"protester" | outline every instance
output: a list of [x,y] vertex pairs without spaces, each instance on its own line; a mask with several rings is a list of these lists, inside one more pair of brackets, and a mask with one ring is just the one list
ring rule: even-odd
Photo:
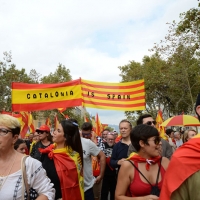
[[113,131],[113,132],[115,139],[115,141],[118,136],[118,132],[117,131]]
[[[85,200],[94,200],[94,196],[96,199],[100,198],[101,186],[102,179],[104,174],[106,162],[106,159],[104,153],[99,149],[95,143],[90,140],[92,136],[92,125],[90,122],[86,122],[82,124],[81,129],[81,135],[82,135],[81,139],[83,150],[83,160],[84,166],[83,170],[84,178],[84,192]],[[96,177],[93,176],[92,165],[92,156],[97,157],[99,161],[100,165],[100,171],[98,176]],[[93,188],[94,186],[94,190],[93,192]]]
[[173,153],[175,151],[177,147],[176,146],[176,141],[174,139],[174,131],[171,129],[167,129],[166,132],[165,136],[167,137],[167,142],[168,140],[170,147],[171,145],[172,151]]
[[110,192],[110,200],[114,200],[115,198],[114,194],[115,196],[116,180],[116,170],[110,166],[110,160],[112,153],[113,148],[115,143],[115,139],[114,132],[109,132],[107,135],[106,141],[108,141],[105,144],[104,152],[106,156],[106,166],[104,175],[103,180],[101,192],[101,200],[108,200],[108,195]]
[[53,133],[53,140],[54,144],[53,144],[48,147],[44,149],[39,149],[42,154],[41,161],[43,166],[46,170],[49,177],[54,184],[54,188],[56,189],[56,199],[62,198],[63,200],[67,199],[74,200],[79,200],[84,199],[83,177],[82,174],[83,153],[80,136],[77,121],[72,119],[68,120],[62,120],[58,127]]
[[190,128],[191,129],[186,130],[183,135],[183,143],[187,142],[188,141],[196,135],[197,135],[197,133],[194,129]]
[[123,161],[126,160],[129,146],[131,142],[130,139],[130,134],[132,127],[132,125],[126,118],[119,123],[119,128],[121,136],[121,140],[115,145],[113,149],[112,154],[110,161],[110,164],[112,168],[117,168],[119,170],[120,167]]
[[[168,142],[165,140],[161,138],[162,146],[161,144],[160,155],[164,156],[162,157],[168,157],[166,158],[170,159],[172,155],[173,154],[172,149]],[[139,117],[136,123],[137,125],[144,124],[145,124],[155,127],[156,123],[150,114],[144,114],[140,116]],[[130,144],[128,151],[128,157],[132,152],[136,152],[135,148],[131,145]]]
[[33,145],[39,141],[39,136],[38,132],[35,132],[33,136],[32,142],[30,146],[30,154],[31,154],[33,146],[35,146]]
[[27,150],[27,146],[25,141],[21,139],[17,139],[17,140],[14,144],[14,149],[20,153],[25,154]]
[[32,150],[30,154],[30,156],[38,160],[40,160],[41,156],[41,154],[38,149],[41,148],[43,149],[47,147],[51,144],[52,144],[52,137],[50,133],[50,129],[47,125],[43,125],[38,129],[36,129],[37,134],[38,132],[39,137],[39,141],[34,144],[32,148]]
[[[154,200],[159,199],[159,191],[161,190],[162,184],[166,169],[167,169],[169,161],[167,158],[160,156],[160,151],[161,139],[157,129],[153,127],[148,125],[143,124],[135,127],[131,132],[131,144],[136,148],[137,153],[132,153],[128,160],[122,163],[121,167],[119,171],[117,185],[115,195],[115,200],[142,199],[150,199]],[[132,197],[126,197],[130,195]]]
[[[160,199],[167,200],[190,200],[199,199],[200,195],[199,184],[200,186],[200,158],[199,160],[200,154],[200,136],[196,134],[193,138],[186,142],[179,148],[175,151],[169,165],[168,169],[166,173],[164,182],[163,183],[163,187],[161,191]],[[197,98],[195,109],[196,113],[200,121],[200,93]],[[181,166],[181,171],[180,169]]]
[[[0,199],[5,200],[9,200],[14,199],[16,200],[27,199],[27,192],[26,195],[23,191],[22,174],[21,163],[24,156],[22,153],[17,152],[14,148],[14,144],[17,140],[20,133],[20,125],[19,120],[9,115],[4,114],[0,114]],[[46,175],[46,173],[42,166],[40,162],[28,156],[25,161],[25,175],[30,188],[29,196],[35,197],[34,196],[38,195],[38,200],[54,200],[55,195],[55,191],[53,188],[53,184],[51,184],[49,179]]]
[[181,133],[177,131],[174,133],[174,137],[176,144],[176,146],[178,149],[181,145],[182,147],[183,142],[181,137]]

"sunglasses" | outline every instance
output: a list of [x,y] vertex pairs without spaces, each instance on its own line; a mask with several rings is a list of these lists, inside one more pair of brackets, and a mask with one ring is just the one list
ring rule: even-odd
[[3,136],[9,133],[10,131],[12,134],[12,131],[7,129],[1,128],[0,129],[0,136]]
[[41,134],[42,134],[46,131],[39,131],[36,133]]
[[85,137],[90,137],[91,135],[91,131],[90,133],[86,133],[82,132],[82,136]]
[[161,137],[157,136],[156,135],[155,139],[149,140],[147,141],[154,141],[155,145],[159,145],[160,141],[161,141]]
[[151,127],[152,124],[156,125],[156,121],[150,121],[146,122],[146,125],[150,125]]

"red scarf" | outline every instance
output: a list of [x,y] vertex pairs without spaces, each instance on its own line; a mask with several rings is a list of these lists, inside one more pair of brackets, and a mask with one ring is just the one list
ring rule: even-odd
[[146,170],[149,171],[150,167],[150,165],[158,163],[160,161],[161,157],[159,156],[153,158],[147,159],[140,156],[136,153],[134,152],[135,153],[131,153],[128,159],[136,162],[145,162],[146,164]]
[[[170,162],[167,170],[165,176],[160,196],[160,199],[166,200],[170,200],[171,195],[175,190],[179,188],[182,183],[189,177],[200,169],[200,136],[198,135],[196,136],[185,143],[175,151]],[[182,169],[177,171],[178,167],[182,167],[180,168]]]
[[54,153],[53,151],[55,147],[55,145],[53,144],[48,147],[44,149],[39,148],[41,149],[38,150],[42,153],[47,153],[49,158],[54,160],[55,167],[60,181],[61,186],[62,198],[64,200],[68,199],[73,200],[80,200],[82,199],[79,186],[79,183],[77,171],[77,167],[74,161],[65,153]]

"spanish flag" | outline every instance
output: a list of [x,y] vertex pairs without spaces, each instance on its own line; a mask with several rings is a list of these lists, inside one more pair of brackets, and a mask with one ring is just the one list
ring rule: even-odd
[[[171,198],[172,193],[177,190],[186,179],[187,179],[200,169],[200,158],[199,160],[200,154],[200,136],[199,134],[194,137],[185,143],[175,151],[172,157],[166,172],[160,196],[160,199],[166,200],[170,200]],[[199,199],[198,197],[195,199]]]
[[78,80],[75,80],[63,83],[49,84],[32,84],[13,82],[12,85],[12,111],[24,111],[45,110],[58,108],[62,108],[78,106],[82,104],[82,100],[81,85],[80,79],[76,79]]
[[103,131],[103,128],[99,118],[98,114],[96,114],[95,122],[96,126],[95,125],[96,129],[96,134],[99,136],[101,136],[101,132]]
[[140,110],[144,110],[145,108],[145,97],[144,80],[140,80],[132,82],[122,83],[113,83],[97,82],[85,80],[81,79],[82,91],[83,100],[83,104],[82,106],[100,109],[116,110],[129,111]]
[[81,159],[79,153],[76,152],[71,149],[71,147],[67,147],[59,149],[55,149],[56,145],[57,144],[53,144],[48,147],[44,149],[39,148],[41,149],[38,150],[42,153],[47,153],[50,159],[53,159],[58,176],[60,181],[62,197],[63,200],[68,200],[66,199],[73,200],[84,200],[84,181],[82,173],[82,164]]
[[163,123],[162,112],[163,111],[159,110],[156,118],[156,127],[159,132],[160,136],[161,137],[166,140],[167,138],[165,135],[165,128],[163,126],[159,126]]

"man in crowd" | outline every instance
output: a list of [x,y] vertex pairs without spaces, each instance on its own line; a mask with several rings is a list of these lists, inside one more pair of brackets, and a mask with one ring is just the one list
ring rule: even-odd
[[[141,124],[145,124],[155,127],[156,123],[156,120],[155,122],[150,114],[143,114],[145,115],[141,115],[138,119],[136,123],[137,123],[137,125]],[[165,140],[161,138],[162,146],[162,148],[161,153],[163,157],[168,157],[166,158],[170,159],[172,155],[173,154],[172,149],[168,142]],[[132,152],[136,152],[136,151],[132,144],[129,146],[128,155],[129,156]]]
[[114,200],[115,198],[114,194],[115,196],[116,178],[116,170],[110,166],[110,156],[111,158],[113,148],[115,143],[115,139],[114,132],[109,132],[107,135],[107,137],[105,145],[104,152],[106,156],[106,167],[103,179],[101,194],[101,200],[107,200],[109,192],[110,192],[110,200]]
[[[106,162],[106,158],[104,153],[100,150],[94,142],[90,140],[92,136],[92,124],[89,122],[84,122],[81,128],[81,135],[82,135],[81,139],[83,151],[83,164],[84,184],[84,188],[85,200],[94,200],[94,196],[93,187],[97,187],[98,189],[98,185],[101,181],[103,177],[105,169]],[[100,171],[99,175],[95,178],[93,175],[92,166],[92,156],[96,156],[98,159],[100,163]],[[99,194],[101,191],[101,187],[99,190]]]
[[104,143],[106,143],[107,134],[110,132],[109,129],[104,129],[102,132],[102,137],[97,136],[97,145],[103,152],[104,150]]
[[51,144],[52,144],[52,137],[50,133],[50,129],[47,125],[43,125],[38,129],[36,129],[37,134],[38,132],[39,137],[39,141],[34,144],[33,145],[32,150],[30,154],[30,156],[38,160],[40,160],[41,156],[41,154],[38,149],[39,148],[43,148],[43,149],[47,147]]
[[121,136],[121,140],[116,144],[115,145],[113,149],[111,158],[110,163],[111,167],[113,168],[117,168],[119,170],[120,167],[123,161],[126,160],[129,146],[131,144],[130,137],[130,133],[132,129],[132,125],[126,118],[119,123],[119,128]]
[[181,138],[181,133],[177,131],[174,133],[174,137],[176,144],[177,149],[178,147],[182,146],[183,142]]
[[[174,153],[167,169],[161,192],[160,197],[159,199],[168,200],[188,200],[199,199],[200,195],[199,184],[200,186],[200,135],[197,135],[182,145],[181,148],[177,149]],[[195,109],[196,113],[200,121],[200,93],[197,98]]]

